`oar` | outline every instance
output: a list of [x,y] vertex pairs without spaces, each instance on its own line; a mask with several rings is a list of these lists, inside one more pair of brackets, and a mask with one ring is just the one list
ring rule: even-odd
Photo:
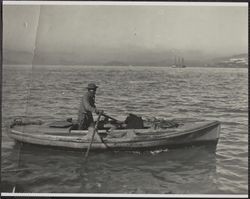
[[117,122],[122,122],[114,118],[103,113],[102,114],[102,115]]
[[87,160],[88,155],[92,144],[94,139],[95,133],[97,132],[98,126],[99,121],[101,116],[103,113],[99,113],[96,123],[94,128],[94,132],[93,132],[91,141],[89,146],[88,147],[87,151],[85,155],[85,160]]

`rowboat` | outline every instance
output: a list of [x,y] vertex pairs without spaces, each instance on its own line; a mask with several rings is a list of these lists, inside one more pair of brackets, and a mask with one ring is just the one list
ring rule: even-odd
[[218,142],[220,133],[220,127],[221,125],[219,121],[191,121],[187,122],[179,122],[179,124],[168,128],[155,128],[155,126],[145,126],[141,129],[111,128],[98,129],[98,130],[93,139],[92,140],[93,131],[92,127],[87,130],[73,130],[72,126],[68,125],[53,127],[47,123],[36,123],[13,125],[9,128],[8,135],[16,141],[26,144],[35,145],[42,147],[71,150],[86,150],[89,146],[91,141],[91,150],[103,150],[126,151],[141,151],[178,148],[190,146],[211,145],[216,146]]

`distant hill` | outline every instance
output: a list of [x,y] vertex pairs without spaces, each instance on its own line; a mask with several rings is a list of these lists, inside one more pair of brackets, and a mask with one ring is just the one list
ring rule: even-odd
[[127,63],[116,61],[111,61],[113,62],[108,62],[102,65],[111,66],[124,66],[129,65]]
[[125,50],[121,50],[116,52],[116,54],[105,51],[98,50],[94,58],[87,54],[82,54],[79,52],[78,54],[70,52],[39,52],[35,54],[28,52],[3,49],[3,64],[25,64],[46,65],[95,65],[118,66],[163,66],[168,67],[172,66],[175,62],[175,57],[179,57],[184,59],[184,64],[188,67],[244,67],[248,67],[248,53],[240,54],[224,57],[220,57],[214,58],[214,55],[208,55],[203,53],[199,51],[176,51],[178,50],[172,51],[168,50],[164,51],[158,50],[140,50],[132,48],[129,51]]
[[247,68],[248,66],[248,54],[244,53],[245,54],[239,54],[225,57],[221,57],[213,59],[210,64],[206,64],[206,66],[213,67],[218,67],[235,68]]

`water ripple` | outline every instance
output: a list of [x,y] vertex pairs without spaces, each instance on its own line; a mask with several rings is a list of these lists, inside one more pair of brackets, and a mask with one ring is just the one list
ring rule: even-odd
[[[124,67],[72,66],[55,66],[33,67],[32,76],[30,80],[31,67],[16,67],[4,67],[3,74],[3,93],[2,114],[3,118],[2,167],[2,176],[3,187],[9,191],[15,184],[18,189],[27,192],[92,193],[119,193],[196,194],[202,193],[225,194],[233,193],[240,194],[246,194],[248,190],[248,98],[247,69],[216,69],[206,68],[202,69],[190,68],[183,70],[177,70],[173,68],[155,67],[146,67],[128,68]],[[89,160],[87,164],[83,162],[83,153],[76,153],[46,150],[22,150],[19,168],[21,170],[15,174],[9,170],[16,169],[18,164],[18,149],[12,140],[6,136],[6,128],[13,117],[25,115],[36,119],[51,120],[64,119],[69,117],[76,118],[78,108],[81,96],[87,84],[94,79],[99,86],[96,98],[97,107],[104,109],[109,114],[122,120],[130,113],[135,113],[144,117],[157,117],[169,119],[180,119],[193,121],[205,119],[221,121],[221,136],[215,153],[205,148],[194,148],[177,150],[153,151],[147,153],[131,152],[112,152],[98,153],[90,152]]]

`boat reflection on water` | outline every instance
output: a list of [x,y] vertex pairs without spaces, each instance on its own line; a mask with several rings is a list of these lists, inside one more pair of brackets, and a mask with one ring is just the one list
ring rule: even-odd
[[119,152],[116,154],[108,154],[109,158],[100,154],[91,156],[87,166],[79,168],[81,175],[81,188],[84,192],[103,193],[118,193],[153,194],[197,194],[197,188],[200,188],[198,193],[212,193],[216,188],[216,161],[215,146],[209,147],[195,147],[191,148],[160,151],[153,151],[144,153],[128,152]]
[[12,192],[15,186],[15,192],[57,193],[116,193],[127,194],[132,193],[139,194],[198,194],[197,189],[201,193],[212,193],[216,185],[216,150],[215,146],[211,146],[193,147],[178,149],[159,151],[137,152],[113,152],[109,151],[103,152],[98,152],[90,151],[87,161],[84,160],[84,152],[75,152],[46,149],[35,146],[22,146],[20,149],[20,155],[18,158],[19,148],[20,144],[16,143],[10,155],[18,161],[8,170],[13,170],[13,173],[7,172],[3,172],[2,179],[2,192]]

